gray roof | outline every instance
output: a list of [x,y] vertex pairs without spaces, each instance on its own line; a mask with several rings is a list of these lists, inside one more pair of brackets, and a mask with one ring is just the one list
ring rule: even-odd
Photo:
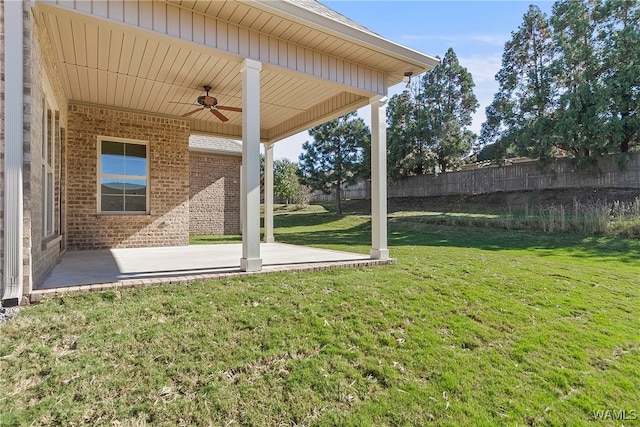
[[[320,15],[359,30],[380,37],[379,35],[366,27],[348,18],[347,17],[315,0],[285,0],[288,2],[310,11],[318,15]],[[363,3],[363,7],[368,7],[367,3]]]
[[189,149],[192,150],[234,155],[241,155],[242,151],[242,145],[238,141],[210,136],[198,135],[191,135],[189,139]]

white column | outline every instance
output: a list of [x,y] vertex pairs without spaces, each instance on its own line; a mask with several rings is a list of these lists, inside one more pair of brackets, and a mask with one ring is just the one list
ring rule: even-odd
[[246,193],[246,184],[244,170],[244,163],[241,163],[240,168],[240,196],[241,194],[240,201],[240,230],[242,235],[245,226],[244,222],[246,217],[245,211],[246,213],[246,199],[244,196]]
[[389,252],[387,246],[387,172],[386,149],[386,109],[387,97],[377,96],[370,99],[371,109],[371,196],[372,238],[371,259],[389,259]]
[[241,195],[244,201],[241,223],[243,224],[242,235],[242,248],[241,271],[259,271],[262,267],[262,261],[260,257],[260,176],[259,163],[260,141],[260,72],[263,66],[260,62],[248,59],[244,59],[242,73],[243,104],[242,119],[243,144],[242,149],[242,185],[244,191]]
[[273,143],[269,143],[265,145],[264,196],[264,241],[267,243],[274,243],[274,190],[273,181],[274,177],[273,160]]
[[4,122],[5,126],[4,145],[4,259],[3,269],[4,273],[2,288],[2,306],[9,306],[19,304],[23,292],[23,121],[24,103],[23,90],[24,86],[23,73],[24,60],[23,55],[23,1],[4,1],[4,70]]

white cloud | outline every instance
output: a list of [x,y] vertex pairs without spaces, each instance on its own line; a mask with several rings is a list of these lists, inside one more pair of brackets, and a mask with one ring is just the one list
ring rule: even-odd
[[476,55],[458,58],[461,65],[466,68],[472,75],[477,86],[489,82],[493,84],[495,81],[495,76],[501,67],[501,56],[495,55],[488,56]]

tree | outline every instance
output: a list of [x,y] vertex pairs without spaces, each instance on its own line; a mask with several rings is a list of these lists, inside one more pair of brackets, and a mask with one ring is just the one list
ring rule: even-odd
[[468,129],[472,121],[472,116],[479,104],[473,92],[474,83],[470,73],[460,65],[454,50],[450,48],[440,63],[422,77],[419,85],[391,98],[389,105],[388,128],[389,152],[389,168],[394,178],[454,169],[461,165],[463,157],[468,155],[477,136]]
[[298,165],[285,158],[275,160],[273,164],[274,168],[274,175],[273,179],[274,191],[274,195],[285,202],[287,205],[296,198],[299,193],[299,174]]
[[510,152],[520,155],[539,158],[545,163],[562,151],[576,160],[578,166],[593,165],[603,156],[618,152],[621,166],[626,159],[625,153],[640,146],[640,2],[627,0],[560,0],[555,3],[549,22],[536,6],[531,6],[518,30],[505,46],[502,68],[496,77],[501,87],[487,111],[487,121],[482,125],[481,142],[493,145],[493,151],[502,157]]
[[442,172],[460,166],[462,158],[469,153],[477,136],[467,129],[472,123],[472,115],[477,109],[479,104],[473,92],[474,83],[471,75],[466,68],[461,66],[453,49],[449,48],[442,61],[433,69],[422,77],[422,89],[419,93],[417,99],[418,103],[426,108],[425,123],[430,145],[435,153],[437,164]]
[[433,169],[434,162],[427,149],[425,140],[420,131],[419,110],[416,105],[415,97],[408,90],[393,96],[389,101],[388,112],[388,126],[387,130],[388,146],[388,169],[393,179],[399,179],[410,176],[424,174]]
[[552,137],[548,132],[553,113],[556,109],[557,92],[552,75],[552,66],[555,56],[552,33],[547,17],[537,6],[531,5],[523,18],[523,22],[505,45],[501,68],[495,77],[500,85],[492,103],[486,110],[487,121],[483,124],[480,139],[482,144],[495,144],[495,152],[503,156],[509,151],[514,151],[519,154],[544,159],[549,159],[555,156]]
[[602,76],[605,87],[605,97],[609,102],[609,119],[606,125],[606,131],[610,138],[609,143],[612,150],[625,153],[640,145],[640,2],[628,0],[607,0],[598,10],[598,15],[602,23],[600,38],[603,43],[603,71]]
[[557,55],[553,65],[553,74],[558,86],[560,95],[553,130],[557,147],[567,152],[581,164],[588,164],[609,152],[605,130],[607,104],[603,82],[600,77],[602,68],[602,46],[597,39],[599,23],[597,19],[597,3],[568,0],[561,0],[554,4],[551,20]]
[[357,177],[362,175],[367,169],[364,164],[365,151],[370,144],[370,132],[364,121],[353,112],[313,128],[309,130],[309,135],[315,138],[313,142],[306,141],[302,146],[303,152],[299,158],[299,166],[302,182],[313,189],[321,190],[327,193],[335,192],[336,210],[338,214],[342,214],[341,201],[341,190],[345,184],[353,183]]

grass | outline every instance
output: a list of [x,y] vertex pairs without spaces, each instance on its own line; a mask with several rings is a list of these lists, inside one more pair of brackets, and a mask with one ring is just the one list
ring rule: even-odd
[[[0,326],[0,425],[395,425],[619,425],[621,421],[597,419],[599,410],[634,417],[640,416],[640,339],[638,335],[640,304],[640,241],[610,237],[449,227],[406,220],[398,216],[389,223],[389,244],[397,266],[306,273],[256,275],[228,280],[87,294],[49,300],[23,309],[19,316]],[[276,217],[277,241],[369,253],[370,230],[367,215],[334,215],[317,208],[314,213],[281,211]]]
[[[543,200],[547,204],[531,205],[526,201],[527,194],[510,195],[514,200],[508,201],[508,196],[490,195],[468,196],[470,203],[465,203],[463,199],[457,198],[435,197],[419,199],[390,199],[389,204],[390,217],[421,223],[466,227],[523,230],[542,231],[552,233],[576,233],[596,235],[607,235],[628,238],[640,239],[640,197],[627,201],[619,201],[609,202],[605,199],[591,199],[585,202],[574,199],[568,202],[559,197],[560,204]],[[346,212],[358,214],[368,214],[370,201],[366,200],[353,200],[344,202]]]

